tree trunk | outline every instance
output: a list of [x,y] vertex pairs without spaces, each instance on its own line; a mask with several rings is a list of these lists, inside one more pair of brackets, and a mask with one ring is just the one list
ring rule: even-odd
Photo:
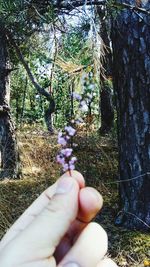
[[[118,116],[118,131],[119,151],[120,165],[119,163],[120,173],[120,186],[121,210],[116,220],[116,223],[131,229],[145,229],[150,230],[150,19],[147,15],[134,13],[132,10],[123,10],[118,13],[113,22],[112,32],[113,50],[114,61],[113,68],[114,87],[116,95],[116,100]],[[133,4],[133,1],[124,1],[129,4]],[[144,4],[140,6],[148,9],[150,6],[146,7]]]
[[28,84],[28,79],[26,75],[26,77],[25,84],[23,94],[22,106],[20,119],[20,123],[23,123],[24,116],[25,106],[26,97]]
[[52,99],[49,103],[48,109],[47,107],[45,110],[45,120],[47,128],[50,134],[54,134],[53,124],[52,117],[53,112],[54,114],[55,108],[55,104],[54,99],[52,102]]
[[109,133],[113,126],[114,118],[114,107],[112,98],[113,94],[112,93],[112,89],[110,83],[106,81],[102,81],[102,83],[100,93],[100,102],[101,120],[101,126],[99,130],[100,134],[104,134]]
[[[103,61],[103,66],[104,70],[100,74],[100,112],[101,126],[99,130],[100,134],[104,134],[109,133],[112,127],[113,127],[114,119],[114,111],[113,98],[112,100],[113,94],[113,87],[111,82],[109,78],[112,76],[112,50],[110,44],[110,20],[108,19],[107,12],[106,8],[97,7],[98,15],[99,13],[100,23],[100,34],[102,39],[104,43],[104,47],[105,55]],[[107,17],[107,22],[105,18],[105,17]]]
[[1,27],[0,28],[0,152],[1,156],[0,169],[0,179],[1,179],[5,178],[3,177],[16,178],[18,173],[18,158],[17,147],[14,128],[13,125],[10,113],[9,102],[9,92],[10,94],[9,85],[9,65],[7,49],[6,44],[6,40],[5,35]]

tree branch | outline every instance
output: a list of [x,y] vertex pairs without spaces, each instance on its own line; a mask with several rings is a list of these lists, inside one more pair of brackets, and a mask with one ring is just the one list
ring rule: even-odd
[[[81,0],[83,1],[71,1],[71,3],[63,3],[63,0],[59,5],[57,4],[53,4],[53,8],[59,8],[61,11],[61,9],[65,9],[70,11],[77,7],[80,7],[84,5],[85,3],[85,1]],[[106,4],[106,1],[104,0],[87,0],[86,6],[87,5],[101,5]]]
[[[132,5],[124,3],[120,3],[115,1],[110,3],[105,0],[87,0],[86,4],[87,6],[94,5],[98,6],[102,5],[106,5],[110,7],[110,6],[116,8],[124,8],[128,9],[132,11],[136,11],[145,14],[150,15],[150,11],[146,9],[142,8]],[[71,11],[76,8],[78,7],[82,7],[85,3],[85,1],[84,0],[76,1],[73,0],[73,1],[65,3],[65,1],[60,1],[62,2],[58,5],[59,4],[53,4],[53,7],[54,9],[57,8],[61,11],[66,10]]]
[[49,93],[43,88],[38,84],[33,75],[29,67],[27,62],[25,60],[21,51],[19,47],[15,42],[12,37],[10,32],[7,30],[5,30],[7,38],[10,43],[14,48],[19,59],[23,65],[26,70],[27,74],[28,74],[29,78],[36,89],[40,94],[46,97],[49,101],[53,101],[53,99],[50,93]]
[[129,9],[132,11],[137,11],[141,13],[143,13],[149,15],[150,15],[150,11],[143,8],[142,8],[132,5],[124,3],[113,2],[113,3],[109,5],[113,6],[111,7],[118,8],[116,7],[121,8],[119,7]]

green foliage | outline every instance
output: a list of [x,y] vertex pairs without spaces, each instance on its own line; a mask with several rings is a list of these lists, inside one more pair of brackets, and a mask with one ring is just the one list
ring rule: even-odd
[[33,86],[28,79],[27,75],[25,71],[22,66],[23,65],[18,65],[18,68],[16,72],[15,70],[11,76],[11,104],[13,115],[15,118],[17,123],[21,123],[26,122],[31,123],[40,121],[43,116],[44,106],[44,100],[42,97],[36,98],[36,94],[37,94]]
[[[94,77],[88,79],[87,84],[87,89],[85,93],[88,94],[88,84],[93,83],[96,85],[98,81],[96,75],[93,65],[93,52],[88,45],[87,38],[83,33],[78,30],[71,28],[66,35],[63,35],[62,38],[58,37],[57,42],[57,55],[54,63],[54,53],[51,48],[51,44],[48,38],[49,34],[45,33],[43,35],[35,34],[29,38],[27,43],[20,46],[25,58],[28,62],[31,70],[41,86],[47,90],[51,87],[56,106],[54,120],[55,127],[61,128],[68,123],[72,116],[71,111],[71,88],[73,85],[73,91],[79,91],[82,95],[82,77],[85,73],[89,73],[92,71]],[[13,109],[13,113],[17,122],[28,122],[43,121],[44,114],[44,110],[48,107],[48,103],[44,97],[38,95],[31,83],[29,81],[26,89],[26,73],[15,58],[12,59],[19,71],[14,72],[12,76],[12,83],[11,104]],[[95,95],[92,101],[92,112],[98,113],[98,93],[99,89],[97,85]],[[73,105],[74,113],[78,112],[78,106],[75,100]],[[26,90],[25,97],[25,102],[23,105],[24,90]],[[51,71],[49,71],[53,67],[53,74],[51,78]],[[72,73],[69,72],[72,67]],[[60,59],[58,62],[57,58]],[[64,67],[66,64],[67,68]]]
[[[56,106],[56,113],[54,117],[55,127],[61,127],[69,121],[72,115],[70,110],[71,108],[71,84],[74,86],[73,90],[80,92],[81,90],[81,77],[84,72],[89,72],[88,67],[93,68],[93,52],[88,42],[88,33],[90,29],[90,24],[88,18],[74,26],[74,27],[68,24],[66,34],[60,34],[56,27],[62,28],[62,23],[65,23],[61,16],[56,15],[52,5],[35,1],[30,2],[22,0],[0,0],[0,21],[3,26],[11,32],[12,36],[16,43],[20,48],[26,62],[27,61],[31,71],[41,87],[49,91],[51,87]],[[18,69],[11,74],[11,103],[12,111],[17,123],[28,122],[42,121],[44,116],[44,112],[48,107],[49,104],[43,96],[38,95],[28,78],[26,73],[21,65],[13,47],[10,44],[9,49],[10,58],[12,65]],[[72,73],[69,73],[56,63],[59,57],[63,60],[65,64],[73,64],[74,69]],[[43,74],[41,70],[47,67],[49,69],[53,68],[52,73],[49,70],[49,74]],[[53,36],[55,44],[55,52],[52,51],[52,39],[49,35]],[[74,103],[74,112],[77,112],[77,103]],[[94,111],[95,104],[93,104],[93,109]]]
[[10,14],[14,15],[16,12],[20,11],[24,11],[25,7],[24,0],[14,0],[16,1],[10,0],[1,0],[0,5],[0,14],[4,17],[6,14],[8,17],[8,13],[10,16]]
[[[74,27],[68,24],[66,34],[60,34],[56,27],[61,27],[61,22],[65,23],[61,16],[56,16],[54,11],[52,5],[41,4],[35,1],[29,4],[29,1],[19,0],[0,0],[0,20],[3,26],[11,32],[13,38],[18,46],[19,46],[24,58],[28,63],[30,69],[40,86],[49,91],[51,87],[56,106],[56,111],[54,117],[55,128],[62,127],[69,122],[72,117],[71,104],[71,88],[73,85],[73,90],[82,93],[82,74],[90,72],[89,68],[92,69],[94,80],[90,82],[97,83],[94,67],[93,51],[88,41],[88,33],[90,29],[90,24],[87,18]],[[11,63],[17,70],[13,71],[11,77],[11,103],[12,111],[17,123],[28,122],[43,121],[44,116],[44,112],[48,109],[49,103],[43,96],[37,94],[36,90],[31,83],[24,69],[21,65],[13,47],[9,45],[9,51]],[[64,61],[63,64],[67,64],[68,68],[72,65],[72,72],[67,71],[60,66],[57,61],[59,58]],[[97,92],[93,101],[92,112],[97,112],[98,102],[98,95]],[[76,113],[78,109],[76,101],[73,103],[74,113]],[[41,70],[47,68],[48,68],[49,72],[43,74]],[[52,41],[51,34],[54,39],[55,47],[53,47]],[[52,75],[50,70],[52,67]]]
[[[79,63],[83,65],[88,65],[92,64],[92,51],[91,51],[87,41],[87,37],[83,34],[82,28],[76,29],[78,28],[72,28],[67,34],[63,36],[62,42],[63,46],[63,50],[61,51],[61,55],[64,60],[69,59],[79,64]],[[80,30],[82,31],[79,31]]]

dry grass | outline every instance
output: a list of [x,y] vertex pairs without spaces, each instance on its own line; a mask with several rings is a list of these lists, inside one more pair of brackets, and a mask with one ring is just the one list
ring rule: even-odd
[[[80,145],[75,148],[78,159],[77,169],[83,173],[85,177],[87,185],[93,186],[101,192],[104,198],[104,207],[101,214],[96,217],[96,220],[101,223],[108,233],[109,239],[109,254],[118,262],[119,266],[131,267],[140,266],[144,266],[143,261],[150,258],[150,235],[115,227],[112,222],[113,222],[118,208],[118,191],[117,184],[111,184],[111,182],[117,179],[117,148],[116,143],[109,138],[101,138],[95,133],[91,134],[81,133],[76,138],[76,143]],[[42,191],[54,182],[60,174],[60,168],[55,162],[56,153],[59,148],[56,142],[56,136],[49,136],[42,131],[27,129],[19,133],[19,143],[23,173],[23,176],[19,181],[5,180],[0,183],[0,238],[11,225]]]

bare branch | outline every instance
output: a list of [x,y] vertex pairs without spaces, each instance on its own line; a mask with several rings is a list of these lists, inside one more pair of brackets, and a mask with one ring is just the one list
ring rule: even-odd
[[[132,11],[136,11],[145,14],[150,15],[150,11],[146,9],[142,8],[132,5],[125,3],[112,2],[110,3],[106,1],[108,0],[87,0],[86,4],[87,6],[94,5],[99,6],[106,5],[110,7],[119,8],[124,8],[128,9]],[[62,12],[66,10],[68,11],[72,11],[74,9],[78,7],[80,7],[84,6],[85,2],[84,0],[79,0],[81,1],[73,1],[65,3],[67,1],[60,1],[62,2],[58,5],[59,4],[54,4],[53,7],[54,9],[58,9]]]
[[149,15],[150,15],[150,10],[145,10],[147,9],[142,8],[132,5],[124,3],[121,3],[115,2],[111,4],[112,7],[116,7],[117,9],[117,7],[121,8],[119,7],[129,9],[132,11],[137,11],[141,13],[143,13]]
[[[76,8],[76,7],[80,7],[84,5],[85,3],[86,2],[82,0],[80,1],[71,1],[71,3],[67,2],[68,3],[62,3],[66,1],[62,1],[58,6],[58,4],[54,4],[53,7],[55,8],[59,8],[61,11],[61,9],[65,9],[70,11]],[[101,5],[106,4],[106,1],[100,0],[87,0],[86,5]]]
[[46,97],[49,101],[53,100],[50,93],[49,93],[43,88],[38,84],[33,75],[29,67],[27,62],[25,60],[21,51],[19,47],[15,42],[12,37],[10,32],[7,30],[5,30],[7,38],[10,43],[14,48],[16,52],[19,59],[23,65],[26,70],[27,73],[32,83],[38,92],[42,95]]

